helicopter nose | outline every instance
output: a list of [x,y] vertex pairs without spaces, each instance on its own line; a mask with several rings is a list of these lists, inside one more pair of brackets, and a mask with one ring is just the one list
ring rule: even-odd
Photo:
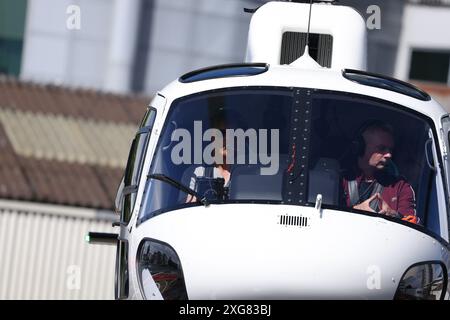
[[[398,270],[384,264],[400,260],[396,257],[401,256],[401,248],[389,245],[381,251],[379,241],[386,242],[389,236],[379,229],[378,221],[373,218],[338,211],[320,216],[315,208],[303,208],[283,206],[285,219],[280,219],[280,214],[267,212],[269,206],[247,205],[242,204],[216,206],[207,214],[202,215],[201,220],[189,219],[185,211],[181,216],[186,220],[183,228],[197,230],[190,238],[179,238],[179,234],[186,230],[173,230],[174,234],[178,234],[179,243],[171,243],[179,255],[182,266],[189,299],[322,299],[326,298],[351,299],[391,299],[394,295],[398,284],[392,281],[392,275],[401,277],[404,270],[403,266]],[[380,279],[382,290],[369,290],[367,286],[370,268],[375,262],[379,268],[392,271],[390,278]]]

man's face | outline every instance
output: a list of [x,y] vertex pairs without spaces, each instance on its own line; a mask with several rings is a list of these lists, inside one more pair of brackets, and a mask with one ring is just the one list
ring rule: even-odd
[[362,158],[363,162],[369,166],[377,170],[381,170],[385,168],[388,161],[392,158],[392,154],[394,146],[394,141],[392,135],[389,133],[379,129],[377,129],[372,131],[366,132],[363,135],[366,145],[365,152]]

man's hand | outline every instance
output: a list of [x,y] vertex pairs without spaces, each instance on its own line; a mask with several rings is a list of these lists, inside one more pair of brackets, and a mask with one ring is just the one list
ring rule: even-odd
[[353,206],[354,209],[362,210],[376,213],[375,212],[370,206],[370,202],[371,202],[380,196],[379,195],[378,193],[373,195],[372,196],[363,202],[357,205]]
[[194,196],[189,194],[186,199],[185,203],[193,203],[197,202],[197,198]]
[[379,209],[378,213],[394,217],[398,217],[399,215],[398,213],[389,206],[387,202],[384,201],[379,193],[373,194],[370,198],[363,202],[353,207],[355,209],[372,212],[376,212],[370,206],[370,202],[374,201],[378,201],[378,207],[380,210]]
[[388,205],[381,197],[382,196],[378,196],[379,202],[380,200],[380,205],[381,209],[380,209],[379,213],[382,214],[394,217],[399,217],[399,214]]

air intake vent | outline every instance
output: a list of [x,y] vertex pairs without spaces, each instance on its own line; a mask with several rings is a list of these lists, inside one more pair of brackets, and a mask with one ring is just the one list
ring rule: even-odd
[[[306,33],[292,32],[283,32],[281,54],[280,64],[290,64],[302,56],[306,45]],[[323,34],[310,34],[309,46],[310,56],[323,67],[330,68],[332,62],[333,38],[331,35]]]
[[280,225],[291,226],[305,227],[309,226],[309,218],[300,216],[296,216],[282,215],[280,218],[279,223]]

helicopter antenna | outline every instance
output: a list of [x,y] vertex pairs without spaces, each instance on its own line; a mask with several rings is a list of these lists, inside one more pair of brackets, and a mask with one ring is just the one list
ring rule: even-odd
[[308,53],[309,55],[309,42],[310,30],[311,16],[313,1],[314,0],[310,0],[309,16],[308,23],[308,27],[306,40],[305,53]]
[[308,27],[306,40],[306,44],[304,53],[308,53],[309,55],[309,46],[310,28],[311,20],[312,6],[314,2],[324,2],[328,3],[335,4],[339,2],[339,0],[308,0],[286,0],[290,2],[307,3],[309,2],[310,6],[309,10]]

